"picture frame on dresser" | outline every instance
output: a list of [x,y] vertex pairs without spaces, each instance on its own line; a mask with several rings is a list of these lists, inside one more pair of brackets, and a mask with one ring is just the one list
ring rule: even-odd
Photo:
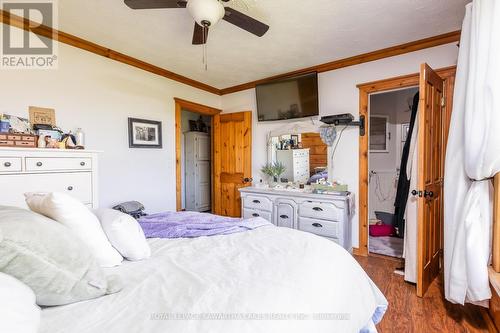
[[135,118],[128,118],[128,126],[129,148],[151,148],[162,149],[162,125],[161,121],[148,120]]

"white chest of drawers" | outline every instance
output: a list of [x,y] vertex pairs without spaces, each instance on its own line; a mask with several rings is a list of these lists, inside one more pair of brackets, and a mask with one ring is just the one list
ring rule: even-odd
[[242,215],[244,218],[259,217],[263,217],[277,226],[291,228],[313,233],[326,238],[337,243],[349,251],[352,251],[351,220],[352,213],[350,210],[350,197],[341,195],[324,195],[300,192],[281,191],[269,189],[261,189],[253,187],[240,188],[242,203]]
[[284,164],[286,169],[281,177],[287,179],[292,182],[299,182],[306,183],[310,176],[310,163],[309,148],[305,149],[283,150],[278,150],[276,153],[276,159]]
[[98,152],[85,150],[30,149],[26,148],[0,148],[0,205],[25,207],[24,192],[63,192],[72,195],[89,207],[97,208],[98,204],[97,178]]

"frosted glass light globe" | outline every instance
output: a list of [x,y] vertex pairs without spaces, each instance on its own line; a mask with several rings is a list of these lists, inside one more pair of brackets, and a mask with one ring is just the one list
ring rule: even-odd
[[223,5],[217,0],[189,0],[187,6],[188,11],[197,23],[202,26],[206,25],[213,26],[217,23],[223,18],[225,14],[225,10]]

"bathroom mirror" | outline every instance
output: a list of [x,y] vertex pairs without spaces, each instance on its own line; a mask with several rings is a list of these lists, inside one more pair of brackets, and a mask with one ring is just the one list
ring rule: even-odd
[[389,125],[389,117],[385,115],[371,115],[370,119],[369,142],[370,152],[374,153],[388,153],[389,151],[388,147],[390,138]]

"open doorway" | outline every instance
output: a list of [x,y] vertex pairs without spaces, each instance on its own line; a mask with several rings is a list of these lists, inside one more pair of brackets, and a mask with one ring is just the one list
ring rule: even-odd
[[[414,210],[405,211],[407,198],[403,192],[398,193],[398,185],[401,175],[406,178],[407,164],[411,164],[413,160],[409,156],[411,138],[408,134],[415,122],[418,100],[419,87],[410,87],[402,89],[382,92],[369,95],[369,139],[368,164],[369,168],[368,183],[368,207],[369,227],[368,252],[398,258],[403,258],[404,240],[404,230],[407,214],[417,214]],[[412,113],[414,113],[412,123]],[[404,172],[400,169],[405,168]]]
[[176,98],[175,97],[176,112],[175,116],[176,134],[176,196],[177,198],[176,207],[178,211],[183,210],[203,212],[213,212],[214,172],[213,166],[214,160],[213,139],[214,116],[219,114],[221,110]]
[[211,174],[212,153],[211,148],[211,116],[200,114],[183,109],[181,111],[181,127],[182,131],[181,136],[181,186],[182,210],[204,212],[210,212],[212,199]]
[[[443,244],[442,221],[442,183],[444,156],[453,104],[453,92],[456,66],[435,70],[425,63],[420,66],[420,73],[381,80],[358,85],[360,95],[359,114],[369,120],[370,96],[374,94],[419,86],[418,116],[417,144],[414,149],[409,187],[406,192],[409,196],[407,207],[417,210],[416,221],[407,220],[402,232],[406,232],[404,243],[404,277],[405,281],[416,283],[418,296],[422,297],[430,284],[439,273],[439,264],[442,253]],[[369,226],[369,135],[361,135],[359,139],[359,247],[352,252],[358,255],[368,255]]]

